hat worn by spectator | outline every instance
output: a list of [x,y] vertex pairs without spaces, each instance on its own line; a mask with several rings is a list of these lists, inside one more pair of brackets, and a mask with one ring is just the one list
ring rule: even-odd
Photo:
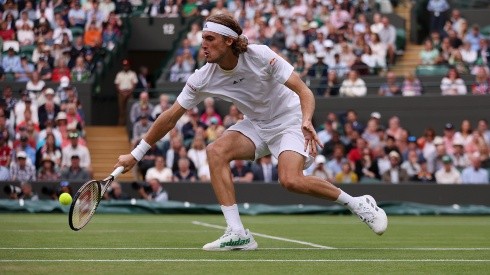
[[316,57],[317,59],[321,59],[325,58],[325,54],[322,52],[318,52],[320,53],[316,53]]
[[211,117],[210,122],[212,124],[218,124],[218,119],[215,117]]
[[60,78],[60,87],[64,88],[68,87],[70,83],[70,79],[66,76],[64,76]]
[[50,162],[53,167],[55,164],[55,162],[48,156],[44,156],[41,162],[42,163],[46,162]]
[[407,139],[408,142],[417,142],[417,137],[413,136],[409,136]]
[[314,21],[313,21],[311,22],[310,22],[308,26],[309,26],[310,29],[317,29],[319,26],[318,22]]
[[454,127],[452,123],[446,123],[445,126],[445,130],[454,130]]
[[71,132],[68,134],[69,138],[78,138],[79,136],[78,132]]
[[323,42],[323,46],[326,48],[333,48],[334,44],[332,40],[328,39]]
[[442,137],[438,136],[436,136],[433,141],[433,144],[437,146],[438,145],[443,145],[444,143],[444,141]]
[[452,160],[450,156],[446,155],[444,155],[441,160],[443,160],[441,161],[445,164],[449,164],[452,163]]
[[47,88],[45,92],[45,95],[54,95],[55,93],[53,89],[51,88]]
[[65,112],[60,111],[57,115],[56,118],[57,122],[59,120],[67,120],[67,117]]
[[326,163],[326,159],[325,156],[321,155],[317,155],[315,158],[315,163],[318,164],[324,164]]
[[17,154],[17,158],[19,158],[26,159],[27,157],[27,155],[25,151],[19,151]]
[[381,115],[380,113],[375,111],[376,112],[372,112],[370,115],[371,118],[375,118],[379,120],[380,118],[381,120]]
[[389,154],[389,157],[400,159],[400,155],[395,151],[391,151]]
[[455,138],[453,141],[453,146],[464,146],[464,143],[463,138],[459,137],[460,138]]

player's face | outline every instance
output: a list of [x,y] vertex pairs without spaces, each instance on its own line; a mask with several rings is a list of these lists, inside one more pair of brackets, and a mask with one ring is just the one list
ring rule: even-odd
[[232,44],[232,39],[224,38],[223,36],[213,32],[208,31],[204,31],[202,35],[203,39],[202,43],[202,47],[205,56],[208,63],[220,63],[226,55],[230,45]]

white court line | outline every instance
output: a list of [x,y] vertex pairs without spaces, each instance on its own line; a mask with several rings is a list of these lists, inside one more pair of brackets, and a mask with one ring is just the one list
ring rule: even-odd
[[[333,247],[325,246],[309,242],[307,242],[291,239],[274,236],[259,233],[255,232],[249,232],[256,236],[277,240],[294,243],[301,244],[318,248],[325,249],[336,249]],[[192,223],[196,225],[207,227],[220,229],[224,230],[227,228],[222,226],[205,223],[197,221],[193,221]]]
[[[260,250],[313,250],[311,251],[318,250],[377,250],[410,251],[486,251],[490,250],[490,247],[482,248],[420,248],[416,247],[412,248],[408,247],[395,247],[391,248],[387,247],[383,248],[364,248],[360,247],[342,248],[316,248],[310,247],[306,248],[296,247],[273,247],[265,248],[261,247],[257,249]],[[0,247],[0,250],[202,250],[202,248],[192,247],[126,247],[80,247]]]
[[302,260],[296,259],[48,259],[44,260],[40,259],[14,259],[10,260],[0,259],[0,263],[32,262],[105,262],[147,262],[486,262],[490,262],[490,259],[306,259]]

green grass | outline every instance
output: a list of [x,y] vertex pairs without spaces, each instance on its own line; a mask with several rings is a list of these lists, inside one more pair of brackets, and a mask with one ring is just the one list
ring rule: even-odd
[[258,251],[206,252],[200,249],[204,243],[214,240],[222,234],[222,230],[193,224],[192,221],[224,226],[223,216],[216,215],[96,215],[90,224],[79,232],[70,231],[67,222],[67,215],[57,214],[0,214],[0,274],[19,273],[25,274],[36,273],[104,273],[140,274],[144,273],[175,274],[349,274],[357,273],[384,274],[428,273],[437,274],[488,274],[490,267],[490,219],[486,216],[390,216],[388,231],[382,236],[377,236],[353,216],[305,215],[270,215],[242,217],[244,224],[254,232],[334,248],[330,249],[319,249],[307,244],[256,236],[259,247]]

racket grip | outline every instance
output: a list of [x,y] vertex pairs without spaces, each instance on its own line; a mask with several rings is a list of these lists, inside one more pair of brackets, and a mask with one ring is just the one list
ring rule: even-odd
[[120,166],[116,168],[111,174],[111,177],[112,175],[115,179],[116,178],[124,171],[124,167],[122,166]]

